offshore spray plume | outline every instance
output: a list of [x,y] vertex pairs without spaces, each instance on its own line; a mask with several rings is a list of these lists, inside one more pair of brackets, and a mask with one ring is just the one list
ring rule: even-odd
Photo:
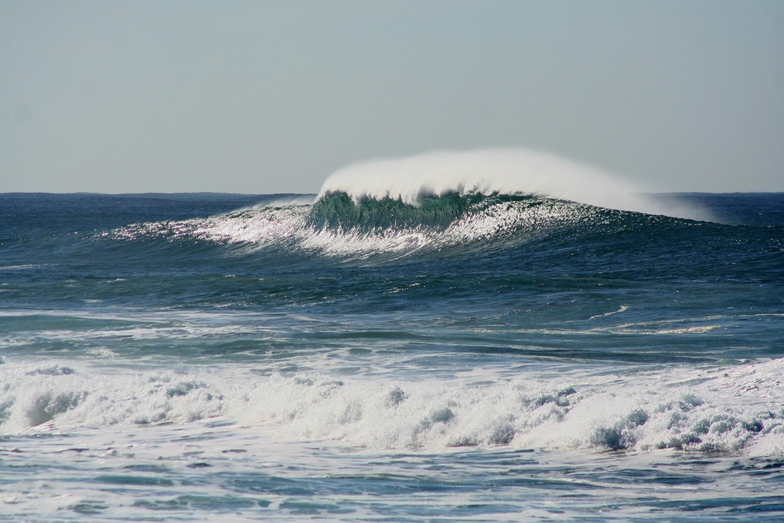
[[575,162],[554,154],[515,148],[490,148],[466,151],[434,151],[413,156],[393,159],[381,159],[351,164],[334,172],[323,184],[318,197],[331,193],[345,192],[357,203],[367,199],[379,200],[389,198],[417,206],[424,197],[451,194],[494,194],[515,195],[532,194],[583,203],[601,207],[700,220],[711,219],[704,211],[681,202],[668,201],[644,195],[641,188],[632,183],[595,168]]

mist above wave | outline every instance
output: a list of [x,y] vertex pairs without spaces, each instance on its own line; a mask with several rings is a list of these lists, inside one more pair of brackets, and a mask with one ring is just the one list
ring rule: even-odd
[[706,212],[688,204],[671,199],[665,201],[642,194],[643,189],[629,181],[590,166],[550,153],[513,148],[491,148],[465,151],[435,151],[402,158],[374,160],[352,164],[337,170],[323,183],[317,199],[333,193],[345,192],[357,203],[367,200],[393,199],[411,205],[420,205],[424,198],[445,196],[451,194],[468,195],[472,194],[535,195],[578,202],[601,207],[700,220],[711,219]]

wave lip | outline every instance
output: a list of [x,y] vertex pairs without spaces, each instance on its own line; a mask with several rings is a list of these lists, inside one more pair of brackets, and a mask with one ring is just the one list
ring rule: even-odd
[[700,210],[686,205],[666,204],[641,194],[641,188],[623,179],[596,168],[549,153],[516,148],[491,148],[466,151],[437,151],[396,159],[382,159],[352,164],[336,171],[322,185],[317,200],[335,193],[345,193],[356,203],[371,200],[396,200],[418,207],[427,198],[456,194],[462,196],[476,194],[490,195],[497,194],[513,196],[536,195],[588,204],[601,207],[692,219],[707,219],[706,214]]

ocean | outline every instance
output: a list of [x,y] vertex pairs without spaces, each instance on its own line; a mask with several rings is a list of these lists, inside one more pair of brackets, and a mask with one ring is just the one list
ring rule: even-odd
[[318,195],[156,194],[0,194],[0,519],[7,521],[413,521],[784,521],[784,194],[670,194],[645,197],[692,210],[699,219],[596,205],[588,201],[465,186],[416,188],[412,193],[359,191],[339,176]]

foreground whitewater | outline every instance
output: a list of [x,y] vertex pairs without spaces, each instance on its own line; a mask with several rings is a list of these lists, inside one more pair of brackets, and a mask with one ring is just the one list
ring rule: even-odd
[[[784,513],[784,196],[779,194],[715,195],[621,199],[613,206],[525,189],[498,174],[505,158],[483,154],[457,163],[471,168],[446,180],[437,171],[450,163],[436,154],[404,162],[423,182],[377,183],[384,169],[402,168],[396,161],[350,167],[327,181],[320,195],[0,195],[0,518],[12,521],[228,520],[453,521],[782,521]],[[528,155],[538,171],[563,164]],[[641,202],[659,213],[628,210]]]

